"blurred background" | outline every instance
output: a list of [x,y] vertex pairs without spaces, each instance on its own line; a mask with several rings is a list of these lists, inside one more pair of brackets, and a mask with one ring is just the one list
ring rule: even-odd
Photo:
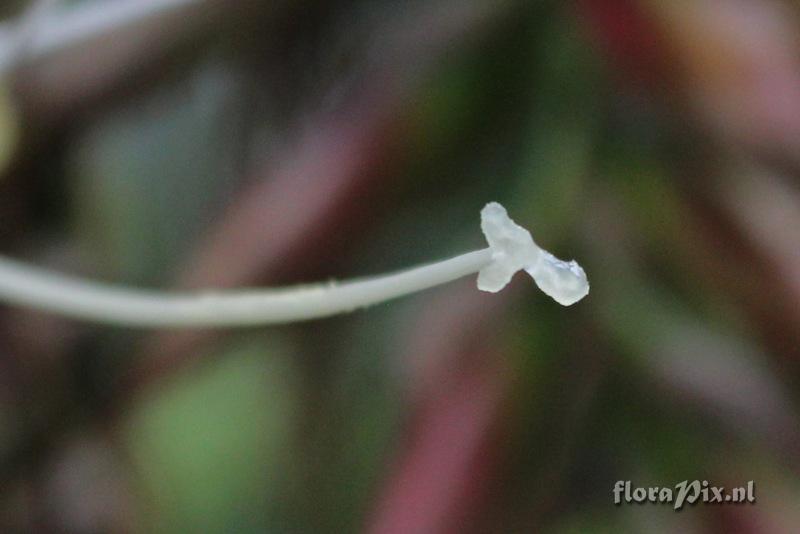
[[[793,1],[536,0],[318,0],[3,0],[0,11],[0,252],[60,271],[139,287],[183,289],[284,285],[381,273],[483,247],[477,214],[486,201],[497,200],[549,250],[586,267],[592,293],[575,307],[561,308],[521,275],[500,295],[479,293],[472,278],[349,315],[289,326],[207,331],[155,331],[101,327],[8,306],[0,308],[0,531],[88,533],[190,532],[367,533],[797,532],[800,525],[800,427],[800,7]],[[689,506],[677,513],[668,505],[613,505],[614,482],[664,486],[697,479],[728,487],[755,481],[757,504]]]

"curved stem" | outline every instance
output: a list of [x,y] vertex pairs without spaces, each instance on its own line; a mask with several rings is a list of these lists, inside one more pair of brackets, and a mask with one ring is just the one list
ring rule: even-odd
[[584,271],[575,261],[563,262],[536,245],[529,232],[515,223],[500,204],[492,201],[481,210],[481,227],[490,247],[436,263],[393,274],[358,280],[281,289],[183,294],[138,290],[77,279],[44,270],[0,256],[0,301],[57,313],[75,318],[119,325],[153,327],[241,326],[263,324],[277,324],[319,318],[351,311],[439,285],[478,272],[478,289],[495,293],[505,287],[519,270],[526,270],[542,290],[562,305],[569,306],[583,299],[589,292],[589,284]]
[[476,273],[492,262],[492,251],[488,248],[394,274],[352,281],[303,286],[297,288],[223,292],[210,291],[194,294],[173,294],[124,288],[72,278],[0,257],[0,300],[10,303],[65,315],[74,318],[118,325],[148,327],[238,326],[285,323],[324,317],[347,312],[419,291]]

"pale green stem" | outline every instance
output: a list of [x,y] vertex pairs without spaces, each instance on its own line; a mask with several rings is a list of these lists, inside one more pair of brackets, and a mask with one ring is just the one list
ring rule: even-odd
[[432,264],[388,275],[346,282],[319,284],[294,288],[220,292],[211,291],[192,294],[175,294],[130,289],[72,278],[0,257],[0,299],[9,303],[56,313],[79,319],[126,326],[157,327],[239,326],[265,324],[278,324],[324,317],[351,311],[433,287],[478,272],[491,262],[491,249],[484,249]]
[[351,311],[430,288],[478,272],[477,288],[490,292],[500,291],[520,269],[528,272],[543,291],[565,306],[578,302],[588,293],[589,287],[584,270],[575,262],[563,262],[537,246],[527,230],[515,224],[500,204],[490,203],[481,211],[481,226],[490,247],[446,260],[393,274],[339,283],[328,283],[284,289],[257,289],[226,292],[210,291],[191,294],[169,293],[132,289],[73,278],[0,257],[0,301],[80,319],[118,325],[148,327],[215,327],[278,324],[320,318]]

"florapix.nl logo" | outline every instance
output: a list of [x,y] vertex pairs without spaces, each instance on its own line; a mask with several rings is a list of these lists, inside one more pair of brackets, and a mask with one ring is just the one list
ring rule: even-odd
[[672,504],[674,510],[681,510],[685,504],[693,505],[697,503],[710,504],[755,504],[755,486],[753,481],[748,481],[745,485],[731,488],[711,485],[707,480],[697,480],[691,481],[685,480],[672,486],[656,486],[644,487],[632,486],[631,481],[616,481],[612,491],[615,505],[627,504],[664,503]]

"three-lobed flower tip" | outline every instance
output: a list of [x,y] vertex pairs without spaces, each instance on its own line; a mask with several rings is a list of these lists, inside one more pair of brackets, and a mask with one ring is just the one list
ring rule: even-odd
[[498,292],[506,286],[517,271],[524,270],[530,274],[540,289],[559,303],[566,306],[576,303],[589,293],[589,285],[585,272],[575,261],[567,262],[560,260],[538,246],[527,230],[518,225],[509,217],[505,208],[497,202],[491,202],[481,210],[481,228],[492,252],[492,261],[478,273],[478,288],[483,291]]

